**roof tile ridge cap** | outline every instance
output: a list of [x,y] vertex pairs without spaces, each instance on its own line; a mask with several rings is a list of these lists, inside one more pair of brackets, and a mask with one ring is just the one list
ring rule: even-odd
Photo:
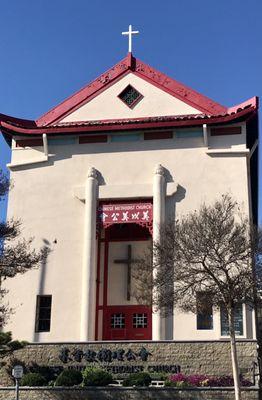
[[69,122],[59,122],[52,125],[54,127],[71,126],[85,124],[89,124],[106,123],[110,124],[110,123],[130,121],[146,121],[154,119],[155,120],[164,119],[162,120],[171,119],[188,118],[192,119],[203,118],[208,117],[208,114],[200,113],[198,114],[179,114],[152,116],[143,117],[123,118],[108,119],[100,120],[102,119],[96,120],[83,121]]
[[25,126],[29,127],[35,127],[37,126],[35,121],[33,120],[32,120],[21,118],[16,117],[5,114],[0,113],[0,122],[8,122],[12,124]]
[[[136,59],[136,67],[135,72],[143,76],[144,75],[149,79],[153,81],[154,82],[153,78],[143,73],[140,66],[141,65],[152,70],[164,78],[164,81],[167,80],[171,81],[176,84],[180,87],[187,90],[188,91],[193,94],[198,95],[199,95],[208,102],[213,104],[215,106],[220,108],[220,113],[227,112],[227,107],[221,104],[206,96],[192,88],[181,82],[171,77],[146,63],[139,59]],[[177,95],[179,95],[180,94],[176,93],[171,89],[168,89],[172,92]],[[206,113],[211,112],[206,109],[205,111]],[[214,115],[218,114],[214,112],[213,115]]]
[[245,101],[236,105],[232,106],[227,109],[227,112],[228,114],[235,113],[239,110],[237,109],[243,109],[249,106],[253,107],[257,109],[259,108],[259,97],[257,96],[253,96]]
[[[42,123],[46,116],[53,113],[53,111],[67,102],[68,102],[74,97],[78,95],[85,90],[89,86],[93,84],[104,76],[108,74],[114,69],[120,65],[123,64],[127,66],[126,70],[130,69],[128,55],[127,56],[117,63],[111,67],[94,79],[83,86],[78,90],[68,97],[60,102],[45,113],[43,114],[35,120],[35,122],[38,127],[51,126],[53,121],[52,121],[45,123],[45,121]],[[92,93],[93,95],[97,90],[101,90],[99,88]]]

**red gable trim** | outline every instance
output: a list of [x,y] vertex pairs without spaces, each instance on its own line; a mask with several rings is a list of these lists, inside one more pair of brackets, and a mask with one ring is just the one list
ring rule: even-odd
[[226,107],[223,106],[204,96],[190,88],[158,71],[139,60],[138,60],[129,53],[125,58],[109,70],[83,88],[39,118],[35,123],[39,126],[45,126],[57,122],[81,106],[85,104],[100,93],[109,87],[118,80],[131,71],[141,78],[156,86],[157,87],[202,112],[212,115],[226,112]]
[[209,98],[203,95],[179,82],[173,79],[151,67],[137,59],[135,73],[142,78],[151,83],[182,101],[204,113],[210,114],[212,115],[226,112],[227,108],[215,102]]

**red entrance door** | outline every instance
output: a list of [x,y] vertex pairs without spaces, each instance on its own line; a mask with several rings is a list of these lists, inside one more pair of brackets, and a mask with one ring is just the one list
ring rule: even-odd
[[137,305],[131,306],[107,306],[104,311],[103,338],[105,340],[152,340],[152,312],[150,307]]

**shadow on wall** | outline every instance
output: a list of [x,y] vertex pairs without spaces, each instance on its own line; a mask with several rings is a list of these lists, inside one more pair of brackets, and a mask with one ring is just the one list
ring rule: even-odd
[[[174,221],[176,217],[176,204],[180,202],[185,198],[186,194],[186,189],[182,186],[178,184],[177,190],[175,194],[173,196],[169,197],[166,198],[166,221]],[[175,339],[173,338],[174,320],[173,315],[170,315],[165,318],[165,324],[166,340],[171,340]],[[169,172],[169,171],[166,172],[167,180],[168,182],[173,181],[174,181],[173,178]]]
[[[46,294],[45,291],[45,285],[47,269],[48,261],[48,257],[51,252],[52,251],[50,246],[51,246],[50,242],[46,239],[42,239],[43,241],[42,251],[44,252],[45,257],[44,257],[40,267],[40,273],[38,289],[37,295],[40,296]],[[34,329],[33,338],[32,342],[38,342],[39,340],[39,332],[36,331],[36,324],[35,322]],[[35,320],[37,311],[35,308]],[[36,308],[37,306],[37,301],[35,306]]]

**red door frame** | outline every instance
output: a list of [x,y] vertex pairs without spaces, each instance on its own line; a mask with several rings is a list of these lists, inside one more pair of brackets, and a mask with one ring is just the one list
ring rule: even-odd
[[[106,331],[106,320],[109,310],[113,307],[122,308],[126,310],[129,308],[130,309],[130,313],[134,312],[139,313],[145,312],[146,308],[148,315],[148,330],[150,330],[150,339],[148,336],[146,340],[151,340],[152,334],[152,311],[150,307],[137,305],[123,306],[119,305],[115,306],[108,306],[107,302],[108,288],[108,257],[109,243],[111,242],[130,241],[130,239],[112,239],[109,234],[108,229],[105,229],[105,238],[101,238],[100,232],[98,236],[97,249],[97,276],[96,283],[97,281],[96,290],[96,307],[95,330],[95,340],[98,340],[98,313],[101,309],[103,313],[102,336],[102,340],[111,340],[103,338],[108,337],[108,333]],[[101,263],[101,243],[104,243],[104,270],[103,301],[103,305],[99,306],[100,281]],[[148,241],[148,236],[146,237],[142,237],[138,239],[132,238],[132,241]]]
[[[152,313],[151,308],[147,306],[133,305],[125,305],[123,306],[107,306],[104,313],[103,322],[103,340],[152,340]],[[111,323],[111,313],[121,313],[125,314],[125,328],[119,328],[111,329],[110,325]],[[147,328],[133,328],[133,314],[137,314],[147,314]]]

